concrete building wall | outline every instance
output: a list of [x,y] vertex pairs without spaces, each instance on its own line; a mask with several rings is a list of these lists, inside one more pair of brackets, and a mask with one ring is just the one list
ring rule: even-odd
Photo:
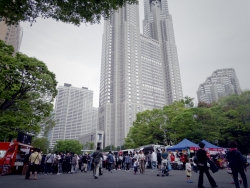
[[22,29],[19,23],[17,26],[13,25],[7,26],[4,21],[0,21],[0,40],[4,41],[6,44],[11,45],[14,47],[15,53],[19,51],[21,44],[23,33]]
[[55,112],[55,118],[57,122],[56,126],[55,126],[51,132],[50,139],[50,147],[54,146],[57,140],[75,139],[78,140],[79,136],[89,133],[93,130],[96,125],[96,120],[97,109],[94,109],[93,113],[93,91],[89,90],[85,87],[79,88],[73,87],[69,84],[64,84],[64,86],[59,86],[58,90],[58,94],[56,98],[55,109],[54,114]]
[[104,27],[102,53],[100,85],[99,112],[99,128],[104,131],[104,142],[105,146],[111,145],[118,146],[123,145],[127,135],[136,118],[136,114],[141,111],[154,108],[160,108],[182,98],[182,90],[177,53],[177,49],[175,43],[172,19],[168,12],[167,0],[156,1],[146,0],[144,2],[145,14],[143,35],[140,34],[139,15],[139,5],[127,5],[114,12],[110,19],[105,21]]
[[211,103],[219,100],[219,98],[233,94],[241,94],[241,90],[239,82],[234,69],[232,68],[229,68],[225,69],[219,69],[213,72],[211,76],[207,78],[205,82],[201,84],[200,85],[197,92],[198,101],[201,102]]

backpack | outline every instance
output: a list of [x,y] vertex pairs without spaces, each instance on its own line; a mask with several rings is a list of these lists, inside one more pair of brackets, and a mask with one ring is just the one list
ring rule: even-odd
[[96,152],[96,154],[94,160],[94,164],[96,164],[96,165],[100,163],[100,152]]

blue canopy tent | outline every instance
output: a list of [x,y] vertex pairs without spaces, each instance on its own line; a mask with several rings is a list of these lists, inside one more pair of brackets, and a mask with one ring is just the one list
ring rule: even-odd
[[207,148],[212,151],[223,151],[224,149],[224,148],[217,146],[208,142],[209,141],[204,140],[200,141],[203,142],[205,144],[205,148]]
[[166,148],[167,151],[176,151],[176,150],[180,151],[189,149],[192,150],[198,150],[199,148],[200,147],[196,144],[192,142],[187,139],[183,139],[181,142],[176,145],[175,145],[171,147]]

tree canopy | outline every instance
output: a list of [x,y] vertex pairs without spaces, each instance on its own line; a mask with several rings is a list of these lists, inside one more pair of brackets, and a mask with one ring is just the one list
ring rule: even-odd
[[239,95],[233,95],[220,99],[219,101],[212,104],[201,103],[196,107],[192,107],[192,99],[186,96],[184,100],[174,103],[161,109],[148,110],[137,114],[137,117],[125,140],[125,148],[135,148],[142,145],[159,143],[160,144],[171,145],[176,144],[185,138],[197,143],[204,139],[208,140],[210,142],[214,143],[218,141],[218,144],[223,147],[228,147],[229,142],[233,140],[238,142],[240,150],[245,153],[250,152],[250,91],[246,91]]
[[54,151],[68,153],[68,152],[72,152],[78,154],[80,154],[82,149],[83,149],[83,145],[77,140],[60,140],[58,141],[57,141],[54,147]]
[[47,153],[49,148],[49,141],[48,139],[43,137],[44,138],[34,138],[32,141],[31,145],[35,148],[39,148],[43,153]]
[[65,0],[14,0],[16,1],[9,0],[0,1],[0,17],[4,18],[7,24],[16,24],[22,21],[28,21],[32,23],[39,17],[46,19],[51,18],[57,21],[61,21],[66,23],[70,23],[76,25],[80,25],[80,23],[99,23],[102,16],[106,19],[109,18],[113,11],[127,4],[134,4],[139,2],[136,0],[69,0],[71,1]]
[[34,134],[38,133],[40,130],[40,124],[43,123],[50,114],[53,109],[53,100],[57,94],[55,74],[49,71],[47,67],[43,62],[20,53],[13,56],[14,50],[12,46],[7,45],[2,41],[0,39],[0,139],[2,140],[5,135],[14,135],[18,132],[16,131],[27,132]]

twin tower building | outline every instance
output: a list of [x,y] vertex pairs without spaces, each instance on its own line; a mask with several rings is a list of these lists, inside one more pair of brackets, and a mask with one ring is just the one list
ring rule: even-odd
[[[113,13],[110,19],[105,21],[102,45],[101,71],[100,82],[100,91],[98,117],[96,129],[104,134],[97,136],[103,140],[103,147],[111,145],[118,146],[122,146],[130,128],[133,124],[137,113],[148,109],[159,108],[179,100],[183,98],[179,65],[173,27],[172,18],[169,12],[167,0],[144,0],[144,9],[143,34],[140,33],[139,14],[139,5],[126,5]],[[69,127],[65,128],[66,124],[61,125],[65,118],[65,114],[63,114],[61,123],[52,130],[52,146],[57,139],[71,139],[65,135],[63,138],[55,132],[56,128],[67,134],[70,129]],[[75,139],[79,134],[88,133],[89,130],[81,128],[81,131],[77,131],[77,125],[74,125],[75,133],[73,134]],[[84,92],[84,88],[80,91],[77,89],[72,90],[74,96],[84,96],[74,92]],[[56,119],[60,118],[57,112],[59,107],[57,100],[55,111]],[[77,115],[71,113],[72,121],[76,121]],[[63,91],[67,93],[67,87],[64,87]],[[93,135],[90,136],[87,140],[91,140]],[[82,107],[86,110],[86,104]],[[66,107],[62,104],[62,109]],[[66,93],[65,96],[70,97]],[[70,105],[74,105],[70,101]],[[89,106],[90,111],[92,106]],[[63,126],[62,130],[60,126]]]
[[113,13],[110,19],[105,21],[102,46],[102,59],[101,66],[100,89],[98,122],[98,129],[104,131],[104,142],[105,146],[111,145],[120,146],[124,144],[124,139],[128,133],[130,128],[133,124],[137,113],[148,109],[159,108],[172,103],[176,100],[180,100],[183,96],[178,58],[171,15],[169,13],[168,4],[167,0],[144,0],[144,9],[143,34],[140,33],[139,14],[139,5],[126,5]]

